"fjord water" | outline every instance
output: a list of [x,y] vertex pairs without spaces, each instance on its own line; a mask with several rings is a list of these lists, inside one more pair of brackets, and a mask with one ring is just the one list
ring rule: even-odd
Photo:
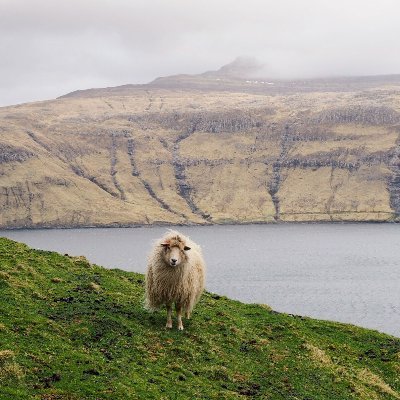
[[[181,232],[188,235],[202,246],[208,269],[207,290],[243,301],[269,304],[276,311],[350,323],[400,336],[400,224],[279,224],[275,225],[252,225],[185,227],[176,228]],[[130,271],[145,272],[146,258],[154,241],[167,230],[163,227],[145,227],[141,228],[109,228],[0,231],[0,235],[26,243],[31,247],[76,255],[85,255],[91,262],[111,268],[119,268]]]

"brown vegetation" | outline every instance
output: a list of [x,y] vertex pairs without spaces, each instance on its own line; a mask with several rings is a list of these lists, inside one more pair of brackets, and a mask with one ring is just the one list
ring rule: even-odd
[[163,89],[154,84],[147,86],[131,86],[109,92],[79,93],[57,100],[0,108],[0,227],[113,226],[160,223],[206,223],[293,221],[391,221],[399,218],[400,210],[400,85],[377,80],[370,89],[339,91],[340,83],[335,82],[336,91],[327,92],[311,88],[282,94],[265,92]]

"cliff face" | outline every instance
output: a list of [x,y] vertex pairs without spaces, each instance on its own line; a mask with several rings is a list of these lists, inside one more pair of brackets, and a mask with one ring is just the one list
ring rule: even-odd
[[281,94],[204,90],[175,90],[152,86],[129,87],[129,92],[97,92],[93,95],[73,95],[57,100],[0,108],[0,227],[104,226],[161,223],[203,223],[301,221],[393,221],[400,216],[400,85],[392,83],[361,90],[329,92],[314,90]]

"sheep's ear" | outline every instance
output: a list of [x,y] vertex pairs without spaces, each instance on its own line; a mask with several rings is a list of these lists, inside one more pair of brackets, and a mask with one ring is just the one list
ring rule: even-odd
[[184,246],[184,250],[187,251],[191,249],[190,247],[186,246]]
[[165,247],[169,247],[170,244],[168,242],[164,242],[160,244],[162,245],[161,246]]

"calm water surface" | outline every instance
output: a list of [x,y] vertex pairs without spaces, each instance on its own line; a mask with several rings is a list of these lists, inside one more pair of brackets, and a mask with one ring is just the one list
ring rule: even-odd
[[[390,224],[287,224],[281,225],[252,225],[197,227],[178,227],[180,231],[188,235],[202,246],[208,269],[207,289],[243,301],[269,304],[274,310],[295,314],[356,324],[400,336],[400,225]],[[84,255],[92,262],[108,267],[116,267],[130,271],[145,272],[146,257],[151,248],[153,240],[161,236],[167,229],[159,227],[134,228],[0,231],[0,236],[5,236],[26,243],[32,247],[76,255]]]

